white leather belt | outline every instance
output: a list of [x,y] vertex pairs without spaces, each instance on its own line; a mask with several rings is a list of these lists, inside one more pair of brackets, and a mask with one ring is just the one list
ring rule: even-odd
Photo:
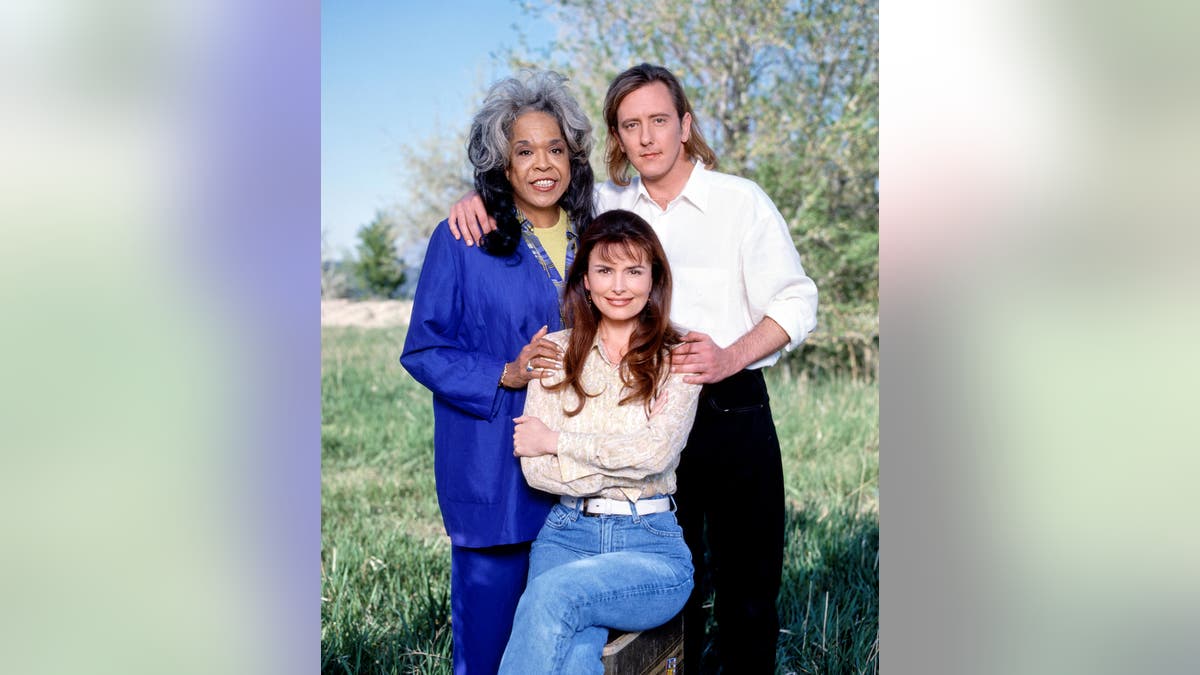
[[569,508],[576,509],[582,501],[581,511],[587,515],[633,515],[633,509],[630,505],[636,505],[636,511],[640,515],[669,511],[671,507],[671,499],[665,496],[631,502],[627,500],[618,500],[598,497],[584,498],[561,496],[560,503]]

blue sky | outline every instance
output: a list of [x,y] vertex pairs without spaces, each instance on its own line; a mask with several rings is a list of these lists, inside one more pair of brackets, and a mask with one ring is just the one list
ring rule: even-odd
[[353,248],[357,229],[371,219],[376,209],[394,204],[405,175],[397,148],[440,130],[454,130],[467,125],[482,87],[509,72],[499,56],[504,47],[517,45],[517,35],[511,26],[519,22],[535,44],[553,37],[554,29],[548,22],[526,18],[512,0],[480,0],[417,2],[372,0],[322,2],[322,107],[322,193],[321,226],[331,253],[336,257]]

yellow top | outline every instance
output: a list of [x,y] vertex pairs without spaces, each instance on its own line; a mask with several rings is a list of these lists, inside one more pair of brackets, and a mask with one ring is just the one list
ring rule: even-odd
[[567,242],[567,228],[568,220],[566,211],[560,208],[558,221],[554,226],[547,228],[533,228],[533,231],[538,238],[542,246],[560,274],[562,278],[566,278],[569,270],[565,270]]

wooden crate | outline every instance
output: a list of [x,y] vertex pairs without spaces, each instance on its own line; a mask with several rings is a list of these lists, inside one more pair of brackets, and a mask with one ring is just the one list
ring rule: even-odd
[[681,613],[665,624],[652,630],[630,633],[610,631],[610,640],[601,653],[606,675],[673,675],[682,672],[683,652],[683,621]]

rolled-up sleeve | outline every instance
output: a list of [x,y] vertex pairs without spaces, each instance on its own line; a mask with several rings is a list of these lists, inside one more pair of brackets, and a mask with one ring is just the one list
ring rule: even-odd
[[756,200],[753,222],[741,244],[741,267],[749,306],[755,317],[771,317],[790,337],[784,350],[793,351],[817,326],[818,293],[815,282],[806,274],[785,221],[776,208],[762,191],[756,189]]

